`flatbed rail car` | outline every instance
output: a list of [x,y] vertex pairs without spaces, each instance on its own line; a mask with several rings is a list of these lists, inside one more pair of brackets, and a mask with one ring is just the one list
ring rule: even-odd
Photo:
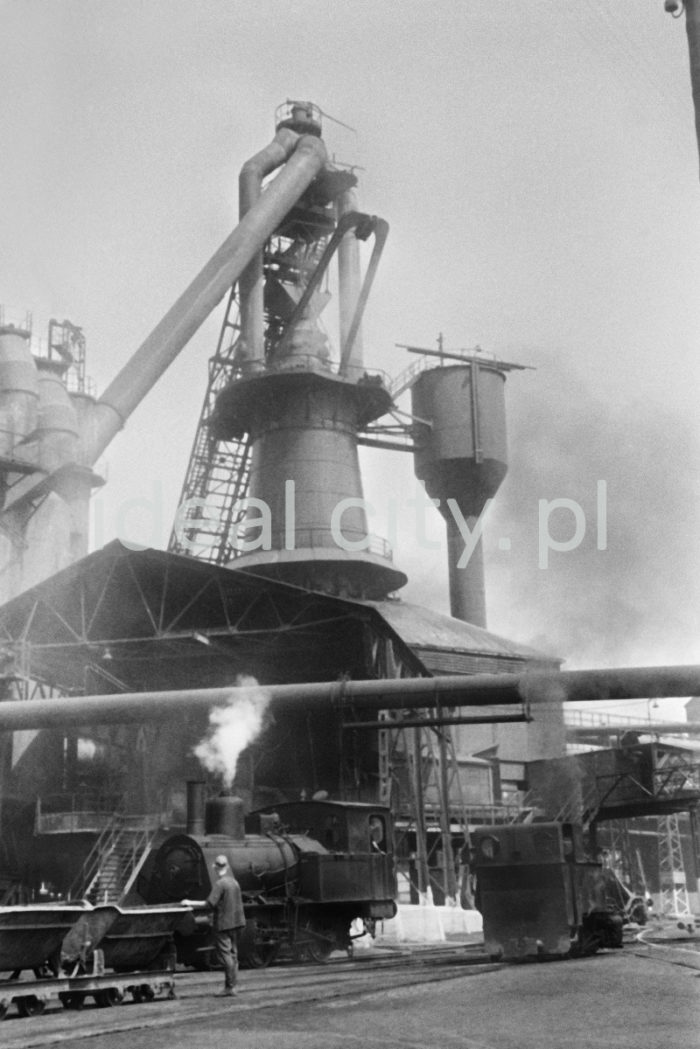
[[167,998],[174,999],[176,995],[174,973],[170,971],[155,972],[148,971],[123,974],[100,972],[99,966],[94,973],[75,976],[61,976],[48,978],[7,980],[0,981],[0,1019],[5,1019],[13,1002],[20,1016],[28,1017],[41,1015],[51,1000],[59,1001],[65,1008],[80,1009],[88,998],[92,997],[97,1005],[102,1007],[119,1004],[129,992],[135,1002],[152,1001],[157,995],[165,992]]
[[620,909],[615,875],[590,857],[584,847],[582,827],[572,823],[543,823],[480,826],[472,832],[470,859],[476,878],[475,903],[483,918],[486,950],[493,959],[516,960],[531,958],[559,958],[594,953],[600,948],[618,948],[622,946],[623,916]]
[[0,907],[0,971],[10,974],[0,979],[0,1018],[5,1018],[13,1002],[22,1017],[40,1015],[50,1000],[58,1000],[65,1008],[80,1008],[90,996],[98,1006],[110,1006],[122,1001],[128,992],[136,1002],[152,1000],[158,994],[166,992],[168,997],[174,998],[174,935],[176,930],[193,925],[192,911],[182,906],[156,907],[121,907],[110,904],[94,906],[81,901],[74,903]]

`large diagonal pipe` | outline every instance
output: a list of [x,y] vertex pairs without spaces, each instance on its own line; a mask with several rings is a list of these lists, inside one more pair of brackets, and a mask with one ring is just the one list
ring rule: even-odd
[[[271,185],[263,191],[232,232],[118,374],[94,407],[91,430],[84,442],[85,462],[94,463],[131,414],[239,277],[327,161],[325,148],[320,138],[305,134],[297,139],[293,153]],[[289,148],[288,138],[283,136],[271,151],[269,164]]]
[[[261,245],[241,275],[239,281],[239,294],[241,338],[245,355],[249,363],[262,362],[264,358],[264,288],[263,253]],[[290,157],[300,136],[289,128],[279,128],[272,142],[243,165],[239,177],[239,217],[241,221],[257,203],[261,196],[263,179]]]
[[[264,686],[264,692],[280,707],[308,712],[329,709],[342,710],[355,704],[366,710],[413,709],[430,708],[440,704],[451,707],[466,707],[517,704],[536,711],[538,703],[674,697],[700,695],[700,665],[510,674],[480,674],[467,677],[453,676],[290,684]],[[131,723],[154,719],[168,719],[198,710],[230,704],[250,693],[244,686],[186,691],[157,692],[0,702],[0,731],[56,727],[87,724]]]

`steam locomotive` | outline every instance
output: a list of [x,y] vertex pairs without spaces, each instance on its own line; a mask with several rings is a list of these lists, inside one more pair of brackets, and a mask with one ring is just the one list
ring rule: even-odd
[[[225,853],[242,890],[247,923],[238,945],[241,966],[258,967],[269,964],[281,949],[299,959],[324,962],[335,949],[349,950],[352,944],[351,927],[356,920],[364,927],[357,935],[373,932],[377,920],[394,917],[396,892],[391,817],[388,808],[368,804],[323,800],[285,803],[244,816],[242,800],[225,793],[204,803],[200,784],[188,784],[188,820],[186,833],[173,833],[156,843],[141,870],[136,888],[141,898],[148,904],[207,898],[212,886],[212,863],[215,855]],[[179,961],[185,965],[206,969],[210,963],[213,943],[209,913],[196,911],[190,928],[175,934]]]
[[482,914],[486,949],[491,957],[506,960],[521,960],[529,958],[566,957],[595,953],[599,948],[622,947],[623,909],[620,902],[619,883],[613,873],[591,858],[585,848],[582,828],[575,823],[543,823],[479,826],[471,835],[470,860],[476,879],[475,904]]

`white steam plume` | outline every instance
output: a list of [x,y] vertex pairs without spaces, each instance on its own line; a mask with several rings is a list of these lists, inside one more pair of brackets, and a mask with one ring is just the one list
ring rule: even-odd
[[212,708],[209,717],[210,729],[208,735],[198,743],[194,750],[194,754],[208,771],[221,775],[225,787],[230,787],[234,779],[238,760],[241,753],[260,734],[264,717],[270,698],[254,677],[240,674],[236,679],[237,692],[233,694],[227,706]]

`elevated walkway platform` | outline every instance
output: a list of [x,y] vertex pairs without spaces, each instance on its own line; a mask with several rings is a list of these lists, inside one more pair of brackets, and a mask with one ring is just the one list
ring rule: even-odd
[[659,742],[633,743],[627,746],[597,750],[564,758],[533,762],[528,765],[530,795],[547,818],[587,823],[647,816],[663,816],[690,810],[700,803],[700,764],[695,753],[682,747]]

